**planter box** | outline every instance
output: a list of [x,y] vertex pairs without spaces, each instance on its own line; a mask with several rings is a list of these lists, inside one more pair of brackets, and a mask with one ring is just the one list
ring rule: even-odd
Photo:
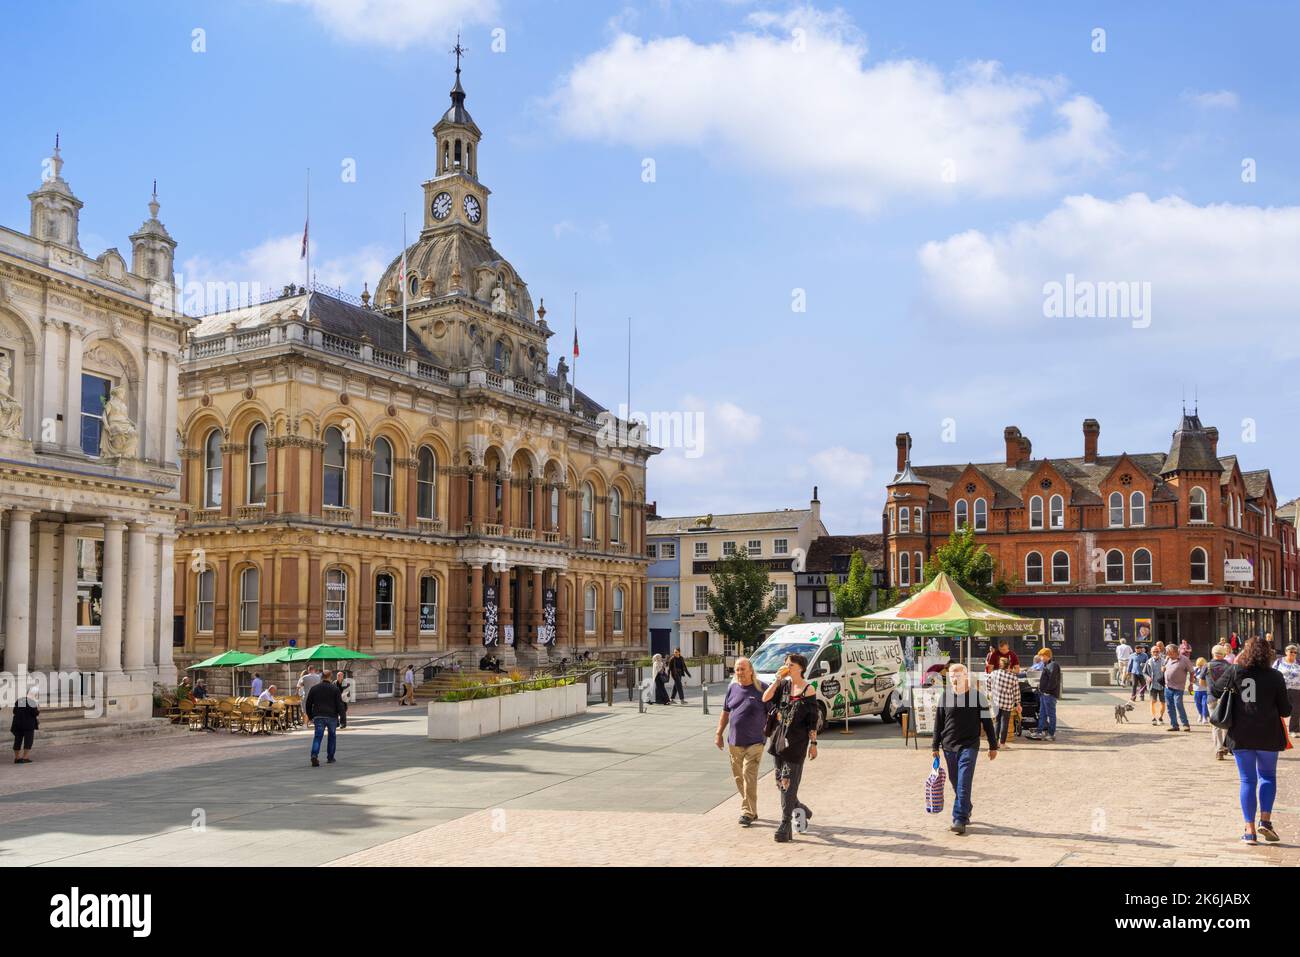
[[460,702],[429,702],[427,736],[432,740],[463,741],[582,714],[587,711],[586,688],[584,684],[559,687]]

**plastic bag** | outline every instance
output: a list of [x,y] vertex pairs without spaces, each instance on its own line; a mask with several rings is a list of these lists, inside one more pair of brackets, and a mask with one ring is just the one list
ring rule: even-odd
[[929,814],[940,814],[944,809],[946,774],[939,760],[936,756],[933,760],[932,768],[925,781],[924,789],[925,795],[925,811]]

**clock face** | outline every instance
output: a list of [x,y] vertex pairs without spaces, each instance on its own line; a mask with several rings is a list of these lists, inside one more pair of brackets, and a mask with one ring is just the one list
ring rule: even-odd
[[432,203],[431,210],[433,215],[436,220],[442,220],[446,218],[452,210],[452,198],[449,192],[441,192],[434,199]]
[[477,199],[473,196],[466,196],[464,200],[464,209],[467,217],[471,223],[477,224],[481,217],[481,208]]

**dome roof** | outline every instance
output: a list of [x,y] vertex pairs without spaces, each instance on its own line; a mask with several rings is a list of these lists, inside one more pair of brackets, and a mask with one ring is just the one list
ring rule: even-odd
[[[500,285],[504,290],[504,305],[508,312],[524,320],[535,321],[533,304],[525,282],[485,236],[469,230],[453,229],[422,237],[407,249],[407,275],[419,279],[419,293],[408,299],[408,304],[419,300],[450,295],[458,291],[488,306],[494,303],[494,290]],[[400,303],[401,292],[397,278],[401,258],[399,254],[386,268],[376,289],[381,305],[387,304],[388,290],[394,290]]]

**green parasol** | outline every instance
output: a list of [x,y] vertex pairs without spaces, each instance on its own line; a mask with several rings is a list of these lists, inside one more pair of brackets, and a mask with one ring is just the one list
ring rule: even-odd
[[231,667],[242,666],[255,658],[252,654],[238,651],[227,650],[196,664],[190,666],[185,670],[194,670],[219,667]]
[[363,659],[372,659],[374,656],[345,647],[326,644],[319,644],[306,648],[281,647],[265,654],[242,662],[241,666],[248,666],[309,661],[329,661]]

